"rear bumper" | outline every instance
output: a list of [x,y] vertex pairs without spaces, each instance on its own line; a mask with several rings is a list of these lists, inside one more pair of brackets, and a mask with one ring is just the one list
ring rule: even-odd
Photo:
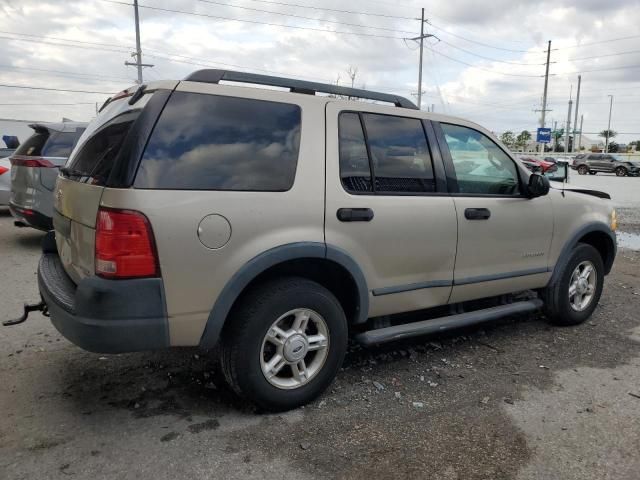
[[48,307],[52,323],[60,333],[73,343],[86,350],[99,353],[120,353],[161,349],[169,346],[169,335],[162,279],[108,280],[89,276],[76,286],[66,273],[57,253],[46,252],[47,241],[44,241],[45,251],[41,257],[38,269],[38,282],[41,296]]
[[52,218],[42,214],[34,210],[21,207],[10,201],[9,206],[11,214],[15,217],[17,221],[33,228],[44,231],[49,231],[53,229]]

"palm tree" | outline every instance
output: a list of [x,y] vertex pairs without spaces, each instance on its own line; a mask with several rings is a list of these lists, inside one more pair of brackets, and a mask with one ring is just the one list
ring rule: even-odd
[[605,145],[609,145],[611,139],[617,136],[617,132],[616,132],[612,130],[607,130],[605,129],[599,133],[599,136],[605,138]]

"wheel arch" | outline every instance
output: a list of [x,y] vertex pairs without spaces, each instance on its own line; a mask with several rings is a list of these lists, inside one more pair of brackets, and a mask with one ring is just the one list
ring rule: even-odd
[[339,300],[350,324],[364,323],[367,319],[369,306],[368,289],[364,275],[358,265],[352,257],[339,248],[319,242],[301,242],[279,246],[264,252],[250,260],[237,271],[227,283],[217,298],[210,313],[200,341],[200,347],[209,348],[215,346],[231,311],[236,303],[248,289],[264,281],[279,275],[290,275],[301,276],[316,281],[332,292]]
[[575,232],[565,244],[562,249],[551,278],[548,284],[553,284],[561,273],[562,267],[568,260],[572,251],[578,243],[584,243],[593,246],[601,254],[605,269],[605,274],[609,274],[614,262],[617,250],[617,245],[615,233],[605,224],[601,222],[594,222],[583,226]]

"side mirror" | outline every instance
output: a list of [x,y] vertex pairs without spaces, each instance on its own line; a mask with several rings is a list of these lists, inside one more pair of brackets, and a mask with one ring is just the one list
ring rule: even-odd
[[550,182],[548,178],[542,175],[536,173],[530,174],[528,185],[528,194],[530,198],[534,198],[542,196],[547,195],[550,189]]

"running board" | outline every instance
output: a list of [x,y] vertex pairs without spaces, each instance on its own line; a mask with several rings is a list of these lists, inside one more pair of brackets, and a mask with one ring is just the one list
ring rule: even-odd
[[437,333],[490,321],[509,316],[536,311],[544,305],[541,299],[533,299],[495,307],[438,318],[367,331],[356,335],[355,340],[364,345],[374,345],[411,337]]

